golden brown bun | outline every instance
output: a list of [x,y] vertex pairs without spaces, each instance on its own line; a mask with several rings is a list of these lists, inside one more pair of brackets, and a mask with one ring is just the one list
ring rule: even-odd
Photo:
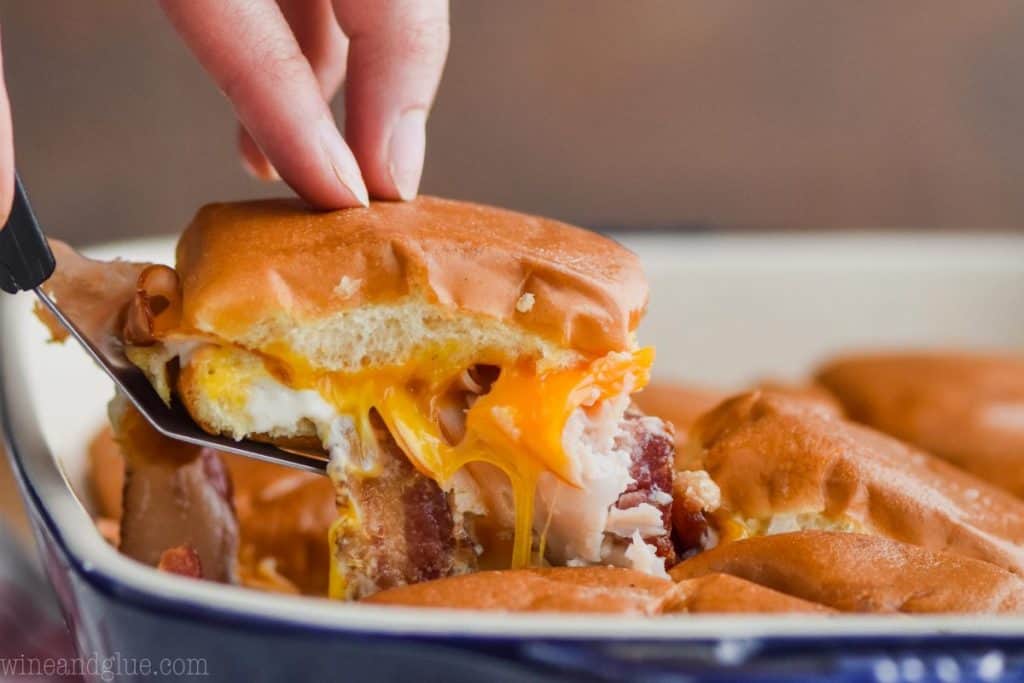
[[631,570],[612,567],[560,568],[484,571],[394,588],[373,595],[362,602],[405,606],[521,612],[549,611],[560,612],[586,612],[652,615],[686,613],[744,613],[831,612],[829,608],[786,595],[744,580],[721,574],[696,578],[676,584]]
[[809,382],[799,383],[792,383],[773,380],[763,380],[756,385],[756,389],[767,395],[779,395],[794,401],[805,403],[808,408],[820,410],[831,414],[837,417],[844,417],[844,411],[842,405],[828,389],[819,384]]
[[671,582],[628,569],[608,567],[560,568],[484,571],[394,588],[377,593],[362,601],[368,603],[394,605],[522,612],[544,611],[646,614],[653,602],[673,586]]
[[1019,496],[1024,496],[1024,355],[955,352],[907,352],[854,355],[837,358],[821,368],[817,378],[840,398],[851,418],[914,444]]
[[[633,396],[633,400],[645,414],[657,416],[671,423],[674,427],[677,447],[682,447],[693,424],[704,414],[735,393],[699,385],[678,382],[656,381]],[[787,396],[796,400],[806,400],[809,405],[816,405],[842,416],[842,408],[836,399],[824,388],[815,384],[792,384],[773,381],[763,381],[757,386],[765,392]]]
[[671,423],[675,429],[676,445],[680,446],[684,443],[689,429],[698,418],[726,398],[730,393],[720,390],[691,384],[663,382],[654,382],[642,391],[633,396],[633,400],[645,414],[657,416]]
[[[1020,574],[1024,570],[1024,502],[940,460],[875,431],[837,418],[828,412],[781,396],[756,392],[732,398],[704,416],[694,428],[687,458],[702,466],[721,489],[722,508],[716,515],[728,514],[733,521],[754,520],[763,525],[775,521],[772,531],[818,528],[860,531],[884,536],[938,550],[948,550],[988,561]],[[767,527],[750,533],[767,533]]]
[[675,580],[684,580],[716,573],[730,574],[796,597],[847,612],[969,613],[1018,613],[1024,610],[1024,582],[1017,576],[988,563],[950,553],[929,551],[915,546],[867,535],[837,532],[804,531],[749,539],[724,544],[677,565],[670,572]]
[[836,611],[829,607],[788,595],[755,583],[728,574],[714,573],[679,581],[667,592],[653,611],[660,614],[683,613],[829,613]]
[[636,256],[611,240],[559,222],[464,202],[422,196],[411,202],[376,202],[369,207],[314,213],[296,201],[275,200],[209,205],[202,209],[180,239],[176,264],[183,286],[183,327],[213,332],[232,341],[250,337],[269,324],[297,325],[368,304],[392,303],[411,294],[421,294],[429,303],[471,314],[479,314],[532,332],[558,345],[593,355],[631,348],[631,338],[647,302],[647,285]]

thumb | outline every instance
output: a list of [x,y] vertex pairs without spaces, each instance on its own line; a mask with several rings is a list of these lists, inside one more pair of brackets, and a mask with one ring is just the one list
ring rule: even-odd
[[0,230],[6,224],[11,208],[14,190],[14,157],[12,128],[9,102],[3,72],[3,66],[2,51],[0,51]]

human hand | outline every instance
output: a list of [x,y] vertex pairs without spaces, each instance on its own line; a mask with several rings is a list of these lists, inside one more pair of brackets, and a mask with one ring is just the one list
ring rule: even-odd
[[[161,5],[181,36],[232,103],[241,124],[240,144],[243,161],[256,176],[271,180],[278,174],[312,205],[329,210],[368,203],[368,194],[381,199],[410,199],[416,196],[423,164],[426,119],[441,76],[448,47],[448,12],[446,0],[187,0],[162,0]],[[346,100],[346,139],[341,137],[327,104],[344,81]]]
[[[424,159],[426,119],[438,85],[449,45],[447,0],[184,0],[160,0],[173,25],[233,105],[241,125],[239,142],[244,163],[258,178],[273,179],[279,174],[300,195],[317,208],[332,209],[367,204],[368,195],[383,199],[412,199],[417,192]],[[13,195],[14,159],[10,111],[0,63],[0,225],[6,222]],[[327,103],[345,82],[347,138],[341,136]]]

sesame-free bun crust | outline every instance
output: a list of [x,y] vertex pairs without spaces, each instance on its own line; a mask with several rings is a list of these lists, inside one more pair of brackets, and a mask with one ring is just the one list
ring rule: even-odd
[[685,461],[706,470],[721,490],[721,511],[735,520],[756,520],[761,526],[753,535],[809,528],[856,531],[883,536],[937,550],[947,550],[991,562],[1017,573],[1024,573],[1024,501],[940,460],[883,434],[836,417],[828,411],[782,396],[756,392],[731,398],[700,419],[692,431]]
[[839,357],[820,368],[818,377],[843,403],[851,418],[914,444],[1019,496],[1024,494],[1024,354],[932,351],[914,352],[869,353]]
[[362,601],[377,604],[521,612],[541,611],[646,614],[661,596],[673,586],[671,582],[629,569],[606,567],[569,567],[515,570],[483,571],[389,589],[373,595]]
[[690,428],[699,417],[729,396],[728,392],[698,385],[667,382],[654,382],[633,397],[634,403],[647,414],[657,416],[671,423],[674,427],[677,446],[682,446]]
[[[660,417],[673,425],[677,447],[682,448],[690,429],[699,418],[727,398],[738,393],[701,385],[678,382],[654,381],[633,397],[634,403],[647,414]],[[759,382],[756,388],[765,393],[776,394],[807,403],[809,407],[816,407],[842,415],[842,409],[836,399],[824,388],[815,384],[790,384],[772,381]]]
[[724,573],[713,573],[678,581],[664,596],[653,611],[661,614],[684,613],[696,614],[759,613],[810,613],[827,614],[835,611],[829,607],[786,594],[744,579]]
[[[363,329],[372,337],[429,337],[433,326],[465,316],[475,319],[456,335],[456,339],[477,328],[477,336],[487,336],[487,320],[502,325],[494,334],[518,331],[535,346],[546,344],[592,356],[632,347],[632,336],[647,302],[647,285],[636,256],[610,239],[559,222],[464,202],[424,197],[405,203],[374,202],[370,207],[315,213],[296,201],[276,200],[215,204],[202,208],[179,242],[176,261],[183,292],[182,328],[207,332],[254,349],[280,340],[296,342],[293,332],[299,330],[305,339],[291,345],[312,361],[339,369],[355,363],[323,341],[351,329]],[[367,338],[344,340],[367,348],[363,365],[396,361]],[[360,321],[344,320],[345,312],[362,311]],[[486,339],[462,338],[462,343],[486,343]]]
[[520,570],[484,571],[394,588],[374,594],[362,602],[387,605],[516,612],[581,612],[650,615],[685,613],[744,613],[831,612],[829,608],[811,603],[732,576],[721,574],[707,575],[676,583],[627,569],[611,567],[558,567]]
[[698,555],[674,567],[670,573],[674,579],[681,581],[722,573],[733,575],[789,595],[847,612],[892,613],[1018,613],[1024,610],[1024,582],[1017,576],[988,563],[950,553],[933,551],[879,537],[841,532],[804,531],[771,536],[757,537],[722,545]]

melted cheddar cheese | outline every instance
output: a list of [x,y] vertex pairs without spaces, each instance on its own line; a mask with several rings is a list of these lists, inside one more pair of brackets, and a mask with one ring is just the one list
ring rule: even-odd
[[[277,381],[294,390],[313,390],[339,414],[353,418],[360,448],[372,448],[376,442],[370,416],[375,410],[400,448],[417,469],[444,488],[455,473],[469,463],[486,461],[506,474],[512,491],[515,516],[511,565],[515,567],[529,566],[531,557],[535,491],[540,474],[548,471],[570,486],[579,486],[579,464],[562,442],[566,423],[576,409],[593,407],[606,399],[635,391],[647,384],[654,353],[652,348],[610,354],[572,368],[538,371],[532,363],[498,364],[501,371],[487,393],[477,398],[465,414],[465,435],[458,444],[449,443],[441,430],[438,413],[442,399],[466,367],[446,367],[435,359],[446,354],[429,354],[426,361],[397,368],[377,368],[356,373],[329,372],[310,367],[302,358],[282,347],[262,350],[263,366]],[[247,393],[244,368],[230,358],[239,354],[228,349],[206,347],[215,357],[216,372],[203,375],[203,384],[208,396],[235,408],[244,405]],[[359,528],[358,510],[339,499],[339,518],[332,528],[329,540],[334,548],[339,534]],[[362,460],[348,463],[350,470],[362,476],[374,476],[373,457]],[[332,569],[330,594],[335,598],[344,594],[345,583]]]
[[376,410],[401,449],[420,472],[444,486],[459,469],[472,462],[486,462],[506,473],[512,489],[515,512],[513,567],[528,566],[532,543],[534,495],[539,474],[549,471],[571,486],[579,486],[576,463],[561,440],[566,422],[575,409],[593,406],[605,399],[638,390],[647,383],[654,354],[650,347],[630,352],[612,353],[575,368],[537,372],[529,362],[504,367],[488,392],[479,398],[466,413],[466,436],[454,446],[444,438],[437,419],[438,399],[465,368],[444,368],[435,363],[423,368],[377,369],[354,374],[331,373],[313,370],[282,349],[268,350],[278,377],[294,389],[315,389],[341,414],[353,416],[363,444],[373,442],[370,412]]

